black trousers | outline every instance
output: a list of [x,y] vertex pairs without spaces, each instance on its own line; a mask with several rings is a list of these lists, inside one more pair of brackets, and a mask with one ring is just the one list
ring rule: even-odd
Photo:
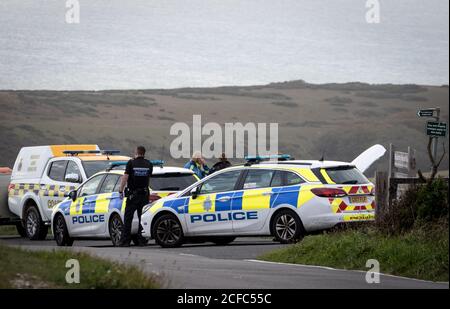
[[140,193],[138,194],[132,194],[127,198],[124,217],[124,225],[123,230],[121,236],[121,242],[130,242],[131,238],[131,231],[133,218],[136,211],[138,216],[139,222],[138,231],[138,235],[141,235],[142,231],[141,220],[142,212],[143,208],[149,201],[147,193]]

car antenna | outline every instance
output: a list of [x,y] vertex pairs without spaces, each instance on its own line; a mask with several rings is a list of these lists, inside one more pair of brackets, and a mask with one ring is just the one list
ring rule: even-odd
[[321,161],[323,162],[325,158],[325,151],[322,152],[322,157],[318,160]]

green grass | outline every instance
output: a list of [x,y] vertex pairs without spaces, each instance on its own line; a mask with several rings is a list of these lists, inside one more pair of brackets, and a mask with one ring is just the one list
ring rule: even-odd
[[[0,288],[25,288],[29,287],[36,288],[74,288],[107,289],[125,288],[136,289],[159,288],[160,284],[157,278],[151,276],[144,273],[136,267],[126,266],[98,258],[96,258],[84,253],[76,253],[64,250],[58,251],[31,251],[0,245]],[[80,266],[80,284],[69,284],[65,282],[66,274],[69,269],[65,267],[66,263],[70,259],[78,259]]]
[[305,237],[302,242],[268,253],[259,258],[263,260],[289,263],[326,266],[345,269],[367,270],[365,264],[368,259],[377,259],[380,263],[380,271],[383,273],[435,281],[449,281],[449,237],[447,228],[438,228],[433,230],[419,229],[397,236],[390,236],[382,234],[372,229],[364,230],[349,230]]
[[0,235],[18,235],[16,227],[12,225],[9,225],[5,226],[0,226]]

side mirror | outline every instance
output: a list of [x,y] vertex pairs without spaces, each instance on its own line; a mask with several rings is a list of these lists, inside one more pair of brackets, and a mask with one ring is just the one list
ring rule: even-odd
[[200,189],[199,185],[198,187],[193,188],[190,192],[193,199],[196,199],[199,194]]
[[77,198],[77,192],[75,189],[74,191],[70,191],[69,196],[69,198],[73,201],[75,201]]
[[78,174],[74,173],[70,173],[65,176],[65,181],[67,182],[74,183],[78,183],[80,182],[80,178]]

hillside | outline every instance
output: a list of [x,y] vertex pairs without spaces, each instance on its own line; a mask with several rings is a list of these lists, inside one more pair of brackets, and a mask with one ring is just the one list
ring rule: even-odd
[[[448,107],[449,93],[448,86],[386,85],[373,85],[358,83],[313,85],[300,81],[295,81],[259,86],[239,87],[191,88],[164,90],[61,91],[0,91],[0,166],[12,166],[20,147],[27,145],[70,143],[98,143],[101,147],[121,149],[124,154],[129,154],[135,145],[142,144],[148,147],[152,158],[164,158],[167,162],[181,164],[186,160],[172,160],[169,155],[169,147],[174,138],[169,131],[172,124],[181,121],[192,125],[192,114],[202,114],[202,124],[209,122],[227,123],[270,122],[279,122],[279,151],[293,155],[298,159],[309,159],[320,158],[324,152],[327,159],[350,160],[371,145],[378,143],[388,146],[391,142],[404,151],[409,144],[418,150],[418,165],[427,170],[428,160],[425,154],[427,138],[424,131],[425,119],[420,119],[415,115],[418,108],[441,106],[442,121],[448,121],[449,115]],[[386,159],[377,166],[386,169]],[[448,169],[448,160],[444,161],[443,169]],[[448,137],[445,144],[448,150]]]

